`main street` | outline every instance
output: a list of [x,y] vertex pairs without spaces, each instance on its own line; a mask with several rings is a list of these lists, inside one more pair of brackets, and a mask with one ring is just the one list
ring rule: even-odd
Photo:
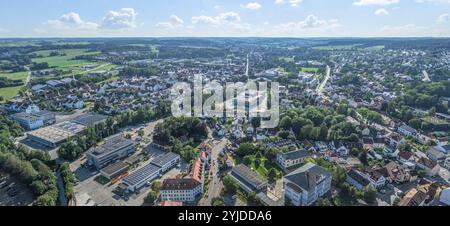
[[331,76],[331,69],[328,65],[327,68],[327,70],[326,75],[322,83],[317,87],[316,91],[318,95],[322,95],[324,89],[327,83]]
[[212,202],[212,199],[216,197],[220,197],[220,195],[223,185],[221,179],[218,174],[219,170],[218,165],[218,160],[219,154],[226,146],[228,142],[228,139],[224,138],[219,141],[215,141],[213,142],[213,146],[211,152],[211,165],[209,173],[209,179],[210,177],[208,192],[207,194],[199,203],[200,206],[211,206]]

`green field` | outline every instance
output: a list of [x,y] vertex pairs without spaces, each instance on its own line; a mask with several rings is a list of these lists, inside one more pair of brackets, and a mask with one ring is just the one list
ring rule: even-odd
[[317,73],[319,69],[320,68],[316,68],[310,67],[308,68],[303,68],[302,67],[301,72],[308,73]]
[[30,41],[21,41],[15,42],[4,41],[0,42],[0,47],[17,47],[34,46],[40,46],[38,45],[37,44]]
[[342,45],[326,46],[318,46],[312,47],[312,49],[319,50],[329,51],[340,50],[349,50],[355,48],[361,44],[355,44],[353,45]]
[[[9,100],[20,92],[18,91],[24,86],[18,86],[16,87],[12,87],[0,88],[0,97],[1,95],[4,99],[4,101],[8,101]],[[10,73],[0,72],[0,77],[7,77],[8,79],[15,80],[21,80],[24,82],[26,81],[28,74],[28,72],[24,72]]]
[[[82,60],[72,60],[74,57],[82,55],[93,55],[101,53],[99,52],[88,52],[87,49],[70,49],[66,50],[52,50],[38,51],[33,53],[44,56],[44,58],[35,58],[31,60],[36,63],[48,62],[49,66],[52,67],[68,68],[71,67],[87,65],[91,64],[93,63],[88,61]],[[67,55],[63,56],[59,56],[49,57],[49,54],[53,51],[57,51],[61,53],[65,53]]]
[[20,90],[23,86],[17,86],[19,87],[14,87],[0,88],[0,97],[1,95],[4,99],[5,100],[1,101],[0,102],[5,102],[9,100],[13,97],[18,94]]
[[0,72],[0,77],[5,77],[12,80],[22,80],[24,82],[26,81],[28,74],[28,73],[26,70],[25,72],[9,73],[4,72]]

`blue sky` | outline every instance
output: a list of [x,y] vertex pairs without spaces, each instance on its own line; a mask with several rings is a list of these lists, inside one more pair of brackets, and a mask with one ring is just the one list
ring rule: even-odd
[[149,36],[153,37],[168,36],[235,36],[302,37],[348,37],[352,36],[365,37],[443,36],[450,37],[450,0],[125,0],[0,0],[0,37],[66,37]]

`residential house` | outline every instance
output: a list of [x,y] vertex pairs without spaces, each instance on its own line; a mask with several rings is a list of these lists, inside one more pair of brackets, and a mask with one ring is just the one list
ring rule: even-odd
[[414,156],[412,152],[404,151],[400,151],[397,156],[397,159],[402,163],[410,162],[414,161]]
[[446,155],[442,152],[439,151],[433,147],[431,147],[427,152],[427,157],[431,159],[431,160],[435,162],[440,163],[446,160]]
[[405,136],[409,137],[413,137],[417,135],[417,130],[411,127],[406,125],[403,125],[399,127],[398,126],[397,130],[399,133]]
[[432,160],[422,157],[417,162],[417,167],[419,167],[421,169],[425,170],[426,174],[429,176],[434,176],[438,174],[440,169],[440,167],[437,163],[432,161]]
[[309,154],[306,150],[302,149],[300,150],[292,151],[285,153],[280,151],[277,155],[277,162],[280,167],[284,170],[286,170],[289,168],[299,165],[303,163],[305,158],[309,156]]
[[409,182],[411,178],[411,175],[408,169],[400,165],[395,162],[391,162],[387,164],[381,169],[384,175],[384,177],[391,183],[395,183],[399,184],[407,182]]
[[351,169],[347,174],[346,182],[353,186],[359,190],[361,190],[365,187],[369,185],[370,185],[370,181],[363,176],[362,173],[355,169]]

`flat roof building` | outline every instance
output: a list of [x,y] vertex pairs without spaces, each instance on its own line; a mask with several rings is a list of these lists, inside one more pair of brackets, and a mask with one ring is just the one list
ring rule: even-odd
[[164,154],[157,157],[151,161],[151,163],[161,168],[161,172],[163,173],[167,171],[173,167],[176,166],[180,159],[180,155],[177,154],[172,152],[170,152],[165,154]]
[[58,124],[42,128],[28,133],[27,135],[31,140],[39,143],[49,147],[53,147],[53,148],[71,138],[79,134],[85,130],[85,126],[71,122],[63,122]]
[[139,189],[152,181],[160,176],[161,172],[161,168],[151,163],[150,163],[145,166],[133,172],[128,176],[124,178],[123,183],[126,187],[128,191],[133,192]]
[[98,169],[104,168],[106,166],[119,160],[127,157],[135,152],[135,144],[132,140],[124,138],[123,134],[119,134],[110,137],[105,140],[100,146],[94,147],[89,150],[87,154],[88,162],[90,165],[94,165]]
[[111,180],[113,180],[127,173],[129,168],[129,165],[121,161],[120,161],[103,168],[100,172],[101,174],[107,178]]
[[231,172],[230,171],[230,175],[238,181],[242,189],[243,189],[248,192],[255,192],[263,190],[267,187],[267,180],[260,176],[259,174],[243,164],[240,164],[233,168]]
[[103,115],[92,113],[86,113],[88,114],[81,115],[71,120],[72,122],[80,124],[86,126],[93,125],[97,124],[101,122],[105,122],[107,118],[108,117]]

